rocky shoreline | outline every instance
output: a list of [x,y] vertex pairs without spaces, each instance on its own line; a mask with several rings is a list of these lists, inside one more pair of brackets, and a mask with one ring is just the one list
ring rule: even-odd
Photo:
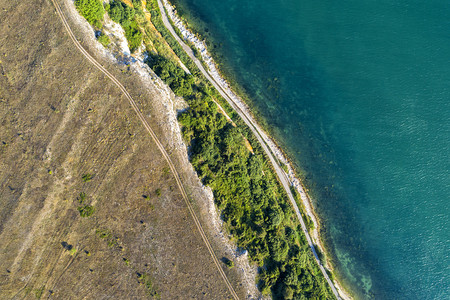
[[[95,43],[95,48],[110,60],[115,61],[120,64],[127,64],[138,74],[144,84],[151,82],[166,95],[170,103],[162,101],[170,130],[171,138],[176,149],[187,149],[181,138],[181,132],[176,117],[176,113],[179,109],[183,109],[186,105],[182,99],[176,99],[168,88],[151,70],[145,63],[145,54],[141,48],[135,54],[131,54],[122,28],[105,15],[104,32],[113,38],[114,47],[112,51],[106,49],[99,43]],[[253,118],[250,109],[239,96],[234,93],[229,84],[220,73],[213,59],[207,50],[206,44],[190,31],[178,16],[174,7],[166,0],[162,0],[170,18],[181,33],[183,38],[193,44],[200,54],[208,69],[208,72],[214,79],[230,96],[240,109]],[[222,228],[222,222],[216,210],[212,193],[203,185],[203,193],[208,199],[209,218],[215,232],[214,236],[227,248],[226,252],[236,259],[237,266],[240,270],[247,288],[249,297],[259,294],[254,281],[257,272],[256,268],[250,266],[246,255],[240,252],[235,246],[231,245]],[[320,223],[316,217],[312,204],[301,182],[297,177],[291,163],[282,150],[271,137],[264,133],[262,137],[276,158],[288,168],[286,174],[290,183],[300,195],[303,206],[307,214],[314,224],[314,228],[311,232],[311,237],[322,252],[324,251],[319,234]],[[68,1],[72,16],[80,24],[84,31],[90,30],[89,35],[93,35],[92,29],[76,11],[72,1]],[[343,291],[339,284],[335,282],[341,295],[345,299],[350,299]],[[187,162],[196,178],[195,172],[189,162]]]
[[[261,129],[252,114],[250,109],[240,97],[233,92],[230,85],[220,73],[215,62],[209,53],[205,42],[200,39],[197,35],[191,32],[186,24],[180,19],[174,6],[170,4],[168,0],[162,0],[164,6],[170,19],[180,32],[183,38],[194,45],[207,67],[208,72],[221,87],[233,100],[236,105],[248,116],[254,120],[251,122]],[[288,168],[286,174],[292,187],[297,191],[300,196],[303,207],[306,213],[313,223],[314,229],[310,233],[313,240],[317,247],[325,254],[324,247],[320,238],[319,232],[320,228],[320,223],[316,215],[310,198],[306,192],[302,183],[297,176],[291,162],[275,141],[262,130],[259,132],[263,132],[262,137],[267,145],[278,160]],[[334,283],[340,295],[344,299],[351,299],[347,294],[339,283],[335,279]],[[332,265],[327,261],[327,268],[332,269]]]
[[[170,17],[182,34],[184,39],[192,43],[200,53],[203,60],[208,67],[208,72],[221,87],[228,93],[241,110],[245,111],[248,115],[253,116],[248,106],[243,102],[241,98],[234,93],[231,88],[229,83],[224,79],[218,70],[214,61],[207,50],[205,42],[200,40],[196,35],[189,31],[185,25],[178,16],[175,9],[167,0],[163,0],[164,5]],[[314,223],[315,228],[313,232],[314,241],[319,244],[317,227],[318,228],[319,224],[316,217],[310,200],[301,182],[297,177],[293,168],[289,160],[280,147],[276,144],[272,138],[265,134],[263,138],[265,142],[280,162],[287,166],[288,170],[287,175],[292,186],[298,191],[301,196],[302,203],[304,206],[308,215]]]

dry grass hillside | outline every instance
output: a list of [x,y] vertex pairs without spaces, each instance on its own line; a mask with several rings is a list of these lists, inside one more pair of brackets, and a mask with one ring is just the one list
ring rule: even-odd
[[[50,1],[46,0],[0,1],[0,255],[0,299],[46,298],[63,299],[141,299],[145,298],[178,299],[229,299],[230,295],[214,265],[176,186],[175,181],[159,151],[116,86],[90,65],[74,46],[65,33]],[[142,87],[138,78],[125,67],[102,61],[118,78],[138,101],[150,124],[179,165],[182,178],[190,187],[191,194],[195,196],[199,186],[197,179],[179,156],[182,150],[176,150],[165,125],[164,114],[157,112],[162,107],[163,95],[156,90]],[[234,269],[225,271],[241,297],[244,293]],[[205,200],[193,197],[199,215],[204,212]],[[79,208],[94,207],[93,215],[81,218]],[[218,258],[224,255],[219,242],[213,242]]]

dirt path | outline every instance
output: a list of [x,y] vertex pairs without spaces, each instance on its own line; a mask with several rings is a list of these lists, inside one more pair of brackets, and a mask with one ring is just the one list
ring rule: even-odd
[[176,33],[169,21],[161,0],[158,0],[158,4],[160,9],[164,25],[170,32],[185,51],[195,63],[199,69],[203,74],[227,101],[240,116],[255,135],[271,162],[282,185],[285,190],[298,218],[309,245],[314,255],[316,261],[323,275],[327,281],[335,297],[340,300],[341,298],[333,283],[329,277],[318,256],[316,250],[296,202],[291,192],[288,178],[286,174],[282,169],[264,141],[267,137],[265,133],[256,125],[251,117],[236,104],[228,93],[228,91],[221,86],[205,69],[200,61],[195,56],[191,48],[184,43]]
[[51,0],[56,9],[57,13],[75,46],[86,58],[92,64],[110,79],[122,92],[127,99],[143,125],[156,144],[158,148],[167,162],[176,181],[185,202],[197,228],[217,268],[234,299],[239,299],[234,289],[229,281],[220,265],[219,261],[214,253],[213,249],[200,223],[190,202],[187,194],[177,171],[168,154],[147,122],[133,99],[121,83],[98,62],[83,48],[76,38],[69,25],[59,5],[56,0]]

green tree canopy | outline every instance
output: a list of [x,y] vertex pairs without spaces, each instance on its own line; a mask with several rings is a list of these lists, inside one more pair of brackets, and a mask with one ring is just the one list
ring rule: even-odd
[[101,27],[101,23],[100,22],[103,18],[105,11],[102,4],[99,0],[75,0],[75,5],[77,9],[84,18],[91,24],[97,27]]

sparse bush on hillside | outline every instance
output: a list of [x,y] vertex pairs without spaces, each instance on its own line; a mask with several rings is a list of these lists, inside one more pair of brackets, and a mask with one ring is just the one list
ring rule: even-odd
[[141,274],[142,273],[136,273],[137,277],[140,284],[144,285],[146,287],[148,296],[152,297],[154,299],[159,299],[161,298],[159,294],[156,290],[154,286],[150,276],[149,275],[145,273]]
[[110,43],[111,42],[109,37],[103,33],[99,35],[98,40],[104,47],[108,47]]
[[234,266],[234,262],[231,260],[225,257],[224,258],[223,256],[222,261],[228,268],[233,268]]
[[77,9],[80,13],[90,24],[95,26],[96,27],[101,28],[102,26],[101,20],[103,20],[103,17],[105,12],[104,8],[102,4],[99,0],[75,0],[75,5]]
[[78,195],[80,196],[76,199],[78,200],[80,204],[83,204],[86,199],[86,195],[85,192],[82,192]]
[[119,241],[118,237],[114,237],[110,231],[106,229],[97,229],[96,232],[97,235],[102,239],[106,240],[108,244],[109,247],[112,248],[123,249],[120,245],[118,241]]
[[89,217],[94,213],[95,209],[95,208],[89,205],[86,205],[78,207],[78,210],[80,214],[80,216],[84,218]]
[[128,259],[124,257],[123,260],[126,265],[129,266],[130,263]]
[[93,178],[92,174],[88,173],[84,174],[83,173],[82,178],[83,182],[88,182]]

